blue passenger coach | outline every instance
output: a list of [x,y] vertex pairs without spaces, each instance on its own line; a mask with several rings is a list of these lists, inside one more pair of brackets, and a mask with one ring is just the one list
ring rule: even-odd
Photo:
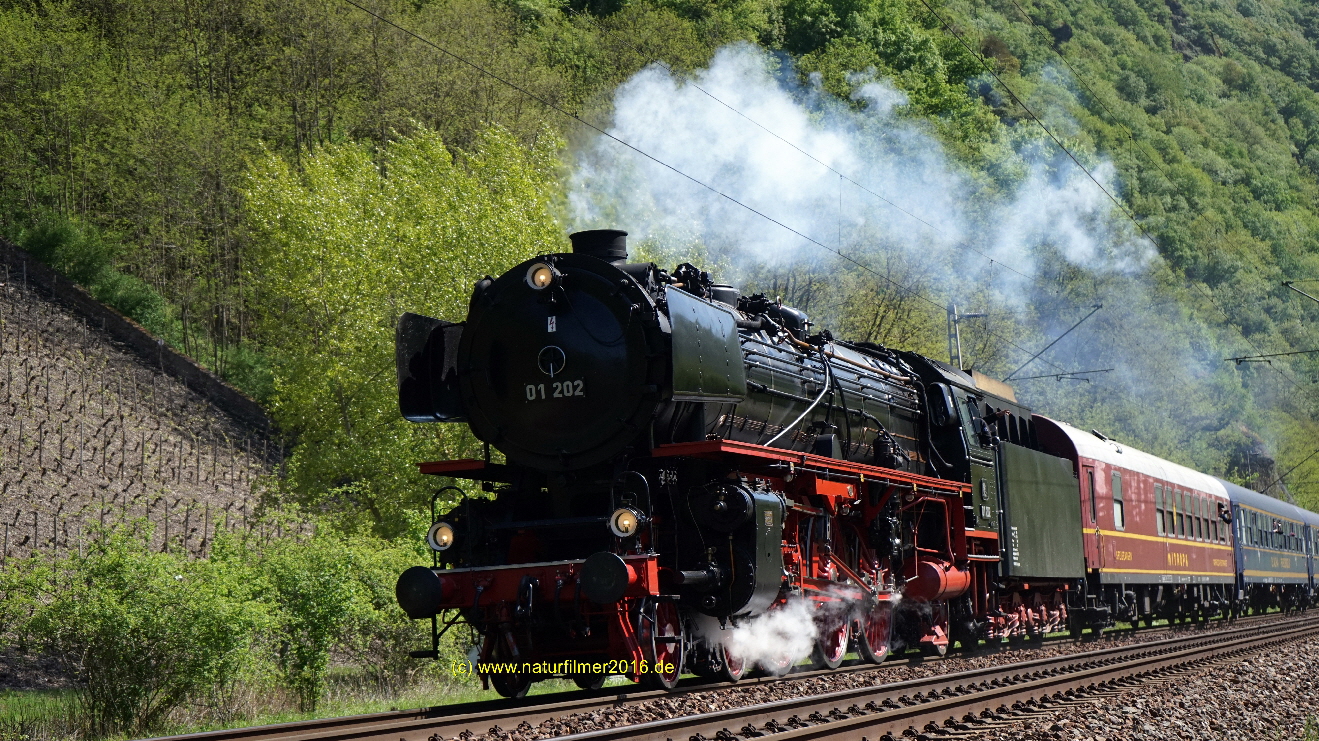
[[1290,609],[1307,607],[1311,603],[1313,579],[1312,558],[1315,515],[1288,503],[1220,479],[1231,500],[1237,579],[1236,612],[1242,613],[1249,611],[1261,612],[1270,608]]

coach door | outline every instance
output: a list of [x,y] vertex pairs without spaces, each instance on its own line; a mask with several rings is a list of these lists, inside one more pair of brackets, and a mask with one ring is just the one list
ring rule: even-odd
[[1098,515],[1099,493],[1096,489],[1097,479],[1094,467],[1089,465],[1084,465],[1081,472],[1082,517],[1084,536],[1086,565],[1088,569],[1096,569],[1102,566],[1100,561],[1101,539],[1099,532]]

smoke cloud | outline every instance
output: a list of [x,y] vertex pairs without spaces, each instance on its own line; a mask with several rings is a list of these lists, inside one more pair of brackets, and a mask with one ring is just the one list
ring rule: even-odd
[[[989,259],[1014,269],[996,271],[1002,296],[1020,296],[1022,280],[1032,281],[1041,250],[1086,270],[1127,271],[1143,268],[1154,255],[1147,244],[1135,239],[1110,201],[1070,159],[1038,155],[1031,146],[1010,158],[1015,174],[1006,186],[986,184],[951,161],[925,122],[900,115],[908,97],[885,80],[855,78],[852,106],[822,92],[818,84],[800,84],[790,65],[747,44],[722,48],[708,67],[685,80],[654,64],[617,89],[611,134],[747,206],[742,206],[602,136],[577,153],[570,191],[571,220],[576,229],[618,225],[637,239],[670,248],[698,244],[736,269],[751,264],[780,265],[828,258],[828,253],[765,216],[833,250],[855,257],[886,250],[935,266],[956,282],[951,266],[989,267]],[[1112,191],[1116,187],[1114,167],[1100,162],[1091,172]]]
[[[813,79],[803,84],[789,62],[744,43],[720,49],[707,68],[681,78],[653,64],[617,89],[610,133],[728,197],[601,136],[575,149],[566,217],[574,228],[622,227],[644,256],[667,264],[692,257],[727,282],[786,297],[840,336],[875,341],[945,359],[942,308],[947,302],[992,316],[962,324],[965,366],[1002,377],[1014,372],[1019,398],[1039,412],[1115,435],[1150,452],[1207,470],[1223,470],[1207,435],[1230,447],[1254,394],[1221,358],[1252,352],[1212,305],[1194,291],[1181,291],[1156,251],[1108,194],[1121,199],[1122,187],[1113,164],[1075,144],[1068,147],[1087,165],[1089,176],[1031,122],[1022,122],[986,149],[976,170],[949,154],[925,119],[904,114],[908,96],[872,72],[852,76],[853,100],[840,102]],[[1082,128],[1056,103],[1032,102],[1056,135],[1077,143]],[[1035,93],[1054,101],[1077,97],[1064,70],[1045,69]],[[1030,356],[1069,329],[1098,303],[1103,309],[1036,360]],[[1051,373],[1104,369],[1081,380],[1052,381]],[[993,87],[971,81],[989,100]]]

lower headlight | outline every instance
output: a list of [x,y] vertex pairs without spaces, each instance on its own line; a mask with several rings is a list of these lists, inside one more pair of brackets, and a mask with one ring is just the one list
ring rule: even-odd
[[449,524],[445,522],[437,522],[431,526],[426,538],[427,543],[432,550],[439,551],[447,550],[453,543],[455,539],[455,533],[453,527]]
[[630,508],[625,507],[617,510],[610,516],[609,527],[612,533],[619,537],[629,537],[635,535],[639,529],[642,521],[642,516]]

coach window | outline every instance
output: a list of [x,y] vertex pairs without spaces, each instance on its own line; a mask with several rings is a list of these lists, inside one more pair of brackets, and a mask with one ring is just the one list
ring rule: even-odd
[[1164,488],[1164,526],[1165,534],[1170,537],[1175,536],[1173,490],[1170,488]]
[[1185,523],[1183,493],[1180,491],[1175,491],[1175,506],[1174,519],[1176,526],[1176,533],[1177,537],[1185,537]]
[[1097,505],[1095,487],[1095,478],[1093,468],[1086,468],[1090,511],[1090,520],[1092,524],[1097,523]]
[[1220,521],[1214,514],[1214,502],[1210,501],[1208,504],[1209,508],[1209,520],[1212,526],[1212,541],[1217,542],[1221,540],[1220,529]]
[[1114,525],[1117,530],[1125,530],[1125,523],[1123,503],[1122,481],[1120,472],[1114,471],[1112,475],[1112,493],[1114,509]]
[[1197,516],[1196,520],[1197,528],[1197,540],[1207,540],[1208,536],[1207,519],[1206,520],[1207,508],[1204,498],[1200,496],[1196,496],[1197,512]]
[[1161,484],[1154,484],[1156,512],[1156,526],[1157,534],[1161,536],[1166,535],[1164,519],[1165,514],[1164,503],[1164,491]]
[[1202,538],[1199,499],[1198,495],[1190,494],[1189,508],[1191,520],[1188,526],[1189,536],[1194,540],[1199,540]]

